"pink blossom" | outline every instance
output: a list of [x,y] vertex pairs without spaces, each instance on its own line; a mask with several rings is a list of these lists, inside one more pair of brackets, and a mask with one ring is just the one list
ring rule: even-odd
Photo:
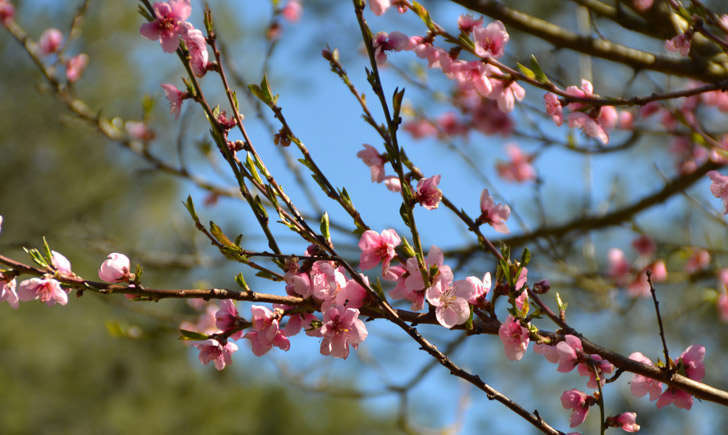
[[509,315],[505,322],[503,322],[499,328],[499,336],[503,344],[506,357],[511,360],[518,360],[522,359],[527,349],[530,340],[528,329],[522,326],[518,320],[511,315]]
[[83,53],[69,59],[66,63],[66,76],[68,81],[72,83],[77,81],[80,78],[88,63],[89,59],[88,55]]
[[445,136],[453,136],[462,135],[468,132],[468,126],[460,122],[456,114],[452,112],[447,112],[439,117],[436,121],[437,125]]
[[528,155],[523,153],[517,145],[513,144],[506,145],[506,151],[511,160],[507,163],[501,162],[497,163],[496,168],[499,175],[505,180],[515,182],[523,182],[535,179],[537,177],[534,169],[530,162],[532,158]]
[[[226,299],[221,302],[220,309],[215,313],[216,327],[224,333],[228,333],[229,332],[237,327],[238,312],[234,302],[232,300]],[[234,340],[241,338],[243,334],[243,330],[239,330],[230,335],[230,338]]]
[[[417,311],[421,310],[424,304],[425,284],[416,258],[412,257],[407,259],[403,269],[400,265],[389,268],[397,278],[397,286],[390,292],[390,296],[394,299],[405,299],[412,302],[411,309]],[[442,278],[452,280],[452,271],[450,267],[443,264],[444,258],[442,251],[437,246],[432,246],[425,259],[426,270],[430,270],[433,266],[437,267],[438,272],[432,279],[433,282],[438,279]],[[389,279],[386,275],[384,279]]]
[[634,297],[650,297],[650,289],[649,282],[647,278],[647,271],[650,271],[653,282],[661,282],[667,279],[667,270],[664,261],[660,260],[647,266],[644,270],[640,272],[634,280],[628,285],[627,289],[629,294]]
[[309,298],[312,294],[312,285],[308,273],[298,273],[288,272],[284,275],[284,279],[287,285],[286,290],[289,295],[295,295],[304,298]]
[[676,407],[688,410],[691,409],[693,401],[693,397],[688,393],[682,390],[670,387],[668,387],[660,396],[657,400],[656,404],[657,408],[662,408],[673,403]]
[[618,119],[618,115],[617,111],[614,106],[602,106],[599,111],[597,122],[605,129],[612,129],[616,127]]
[[385,13],[388,8],[392,5],[392,0],[370,0],[369,2],[371,10],[375,15],[379,16]]
[[556,346],[548,344],[542,343],[538,343],[534,345],[534,352],[543,355],[549,362],[556,363],[559,361],[559,353]]
[[654,0],[633,0],[634,7],[638,10],[638,11],[643,12],[652,7]]
[[552,118],[552,119],[557,126],[561,126],[563,122],[563,109],[557,95],[549,92],[544,95],[545,106],[547,112]]
[[[489,97],[493,91],[493,85],[487,74],[487,68],[482,62],[476,61],[467,62],[459,60],[459,61],[446,63],[446,65],[443,69],[447,76],[457,82],[461,90],[475,90],[481,97]],[[449,55],[446,54],[442,59],[450,59]]]
[[578,364],[579,352],[583,351],[581,340],[577,337],[573,335],[566,335],[563,341],[560,342],[555,346],[557,351],[558,361],[558,366],[557,370],[564,373],[569,372]]
[[719,297],[717,301],[717,306],[720,316],[721,321],[728,324],[728,295],[724,291]]
[[487,57],[491,56],[497,58],[503,55],[505,46],[509,39],[509,35],[506,30],[502,22],[498,20],[490,23],[485,27],[476,26],[473,30],[473,39],[475,47],[475,54],[480,57]]
[[692,254],[688,260],[684,268],[686,272],[691,274],[697,272],[706,268],[709,266],[711,259],[710,253],[704,249],[694,249]]
[[281,14],[284,18],[290,22],[296,22],[300,19],[302,12],[302,6],[299,0],[291,0],[281,9]]
[[608,251],[608,257],[609,267],[608,274],[617,284],[622,285],[626,284],[630,270],[630,265],[626,260],[624,254],[620,249],[613,248]]
[[661,111],[662,107],[660,103],[656,101],[652,101],[641,107],[639,113],[640,117],[645,118],[649,117]]
[[701,98],[703,102],[707,105],[716,107],[722,112],[728,111],[728,92],[718,90],[702,93]]
[[51,259],[51,264],[56,271],[63,275],[73,275],[73,272],[71,270],[71,264],[69,260],[64,256],[60,253],[56,251],[51,251],[52,256]]
[[707,175],[711,180],[710,192],[717,198],[719,198],[723,201],[724,209],[723,213],[728,215],[728,176],[725,176],[716,171],[708,171]]
[[[346,283],[336,294],[334,298],[327,301],[322,305],[322,312],[325,312],[330,305],[335,305],[350,308],[359,308],[363,306],[368,294],[366,288],[361,285],[354,279],[350,279]],[[360,277],[366,286],[370,287],[368,277],[360,273]]]
[[313,264],[310,272],[312,289],[312,295],[317,299],[321,301],[327,301],[335,298],[338,292],[345,286],[347,281],[342,268],[336,266],[330,262],[324,261],[318,261]]
[[[651,401],[656,400],[662,391],[662,384],[658,381],[642,375],[635,374],[630,382],[630,389],[633,395],[640,397],[649,394],[649,400]],[[651,360],[639,352],[635,352],[629,355],[629,359],[636,361],[649,366],[654,366]]]
[[385,161],[376,149],[368,144],[364,144],[364,150],[359,151],[356,155],[370,168],[371,176],[371,181],[378,183],[384,181],[385,173],[384,165]]
[[416,201],[426,209],[430,210],[438,208],[440,202],[442,197],[442,191],[437,187],[441,179],[441,175],[436,175],[428,178],[423,178],[418,181],[416,192]]
[[98,271],[98,275],[101,280],[109,282],[118,282],[127,281],[130,276],[130,260],[126,255],[119,253],[112,253],[107,256],[105,260],[101,265]]
[[636,432],[640,430],[640,426],[636,422],[636,412],[624,412],[613,419],[616,427],[620,427],[626,432]]
[[146,142],[153,140],[155,137],[155,132],[151,129],[143,122],[131,121],[126,121],[125,126],[126,130],[130,137],[139,140]]
[[286,351],[290,349],[290,343],[288,339],[279,328],[279,323],[280,311],[276,310],[276,314],[265,306],[255,305],[251,305],[252,325],[253,330],[245,333],[244,337],[250,341],[253,353],[257,356],[261,356],[268,352],[274,346]]
[[676,361],[678,363],[684,368],[687,377],[700,382],[705,376],[705,368],[703,362],[706,350],[704,346],[698,345],[691,345],[684,351]]
[[232,354],[238,350],[238,346],[232,342],[227,342],[224,346],[216,339],[209,339],[199,342],[193,345],[200,351],[199,358],[202,364],[208,364],[211,360],[216,368],[219,372],[232,362]]
[[428,301],[432,306],[436,307],[436,317],[439,323],[447,328],[451,328],[455,326],[466,322],[470,316],[470,308],[467,301],[474,297],[473,291],[476,286],[466,285],[453,285],[452,276],[441,276],[433,285],[426,290],[425,294]]
[[587,402],[587,394],[575,389],[565,391],[561,396],[561,400],[562,406],[566,409],[572,409],[572,413],[570,417],[570,427],[575,427],[583,423],[589,411],[589,405]]
[[459,280],[454,282],[453,284],[456,294],[462,295],[469,294],[468,303],[475,305],[477,305],[484,301],[484,300],[491,288],[491,275],[489,271],[484,275],[482,280],[472,276],[467,277],[465,280]]
[[173,52],[177,49],[179,42],[178,37],[183,30],[184,21],[190,16],[191,10],[190,0],[171,0],[167,2],[157,2],[153,4],[153,8],[156,19],[154,21],[142,24],[140,31],[141,35],[151,40],[159,40],[164,51],[169,53]]
[[389,32],[386,50],[400,51],[411,50],[415,48],[415,43],[412,38],[409,37],[403,33],[398,31]]
[[415,139],[419,139],[430,136],[435,136],[437,133],[437,129],[430,121],[423,119],[418,119],[420,120],[410,121],[404,124],[402,128],[409,133]]
[[42,54],[47,55],[57,52],[60,48],[63,43],[64,38],[62,33],[57,28],[51,28],[44,31],[41,35],[39,42],[39,47]]
[[[592,83],[588,80],[582,79],[581,82],[580,87],[572,86],[567,87],[566,92],[569,95],[576,97],[583,98],[587,98],[596,96],[593,92],[593,87]],[[585,104],[581,102],[572,102],[567,105],[568,109],[573,111],[581,109],[585,107]]]
[[495,97],[499,109],[503,112],[508,113],[513,110],[516,101],[522,101],[525,97],[525,89],[520,86],[516,81],[511,81],[505,88],[499,80],[491,80],[494,82],[493,91],[489,98]]
[[646,235],[641,235],[632,242],[633,248],[637,251],[640,256],[646,257],[650,257],[655,253],[656,249],[656,245],[654,241],[650,237]]
[[6,301],[12,308],[17,309],[19,304],[19,298],[16,292],[16,279],[7,280],[5,276],[0,273],[0,301]]
[[464,14],[459,16],[457,23],[458,23],[458,27],[461,31],[465,33],[469,33],[476,27],[480,27],[484,21],[482,17],[476,19],[470,15]]
[[62,289],[60,282],[50,278],[32,278],[21,282],[17,288],[17,294],[20,301],[28,301],[37,299],[51,306],[57,303],[60,305],[66,305],[68,301],[68,296],[65,290]]
[[210,303],[205,306],[205,311],[198,316],[196,323],[185,321],[180,324],[179,328],[190,331],[196,332],[207,335],[223,333],[219,328],[218,330],[216,323],[217,322],[216,315],[220,308],[214,303]]
[[175,116],[176,120],[179,116],[183,100],[187,98],[187,94],[177,89],[174,85],[170,84],[162,84],[161,87],[162,87],[169,102],[170,106],[170,113]]
[[391,191],[397,193],[401,192],[401,183],[400,179],[396,176],[386,176],[383,181],[385,185],[386,188]]
[[367,270],[376,267],[381,260],[384,271],[388,268],[391,260],[396,256],[395,248],[401,243],[401,239],[393,229],[382,230],[381,235],[374,230],[368,230],[363,233],[358,245],[362,252],[360,256],[360,266],[363,270]]
[[511,212],[509,206],[504,204],[496,204],[486,188],[484,189],[481,195],[480,203],[481,215],[478,219],[478,222],[486,223],[492,226],[497,231],[503,233],[509,233],[509,230],[505,222],[509,217]]
[[670,39],[665,42],[665,50],[672,52],[677,52],[683,56],[688,56],[691,46],[691,39],[687,34],[681,33]]
[[584,134],[589,137],[594,137],[604,144],[609,143],[609,138],[607,133],[597,120],[593,119],[585,113],[581,112],[572,112],[567,116],[569,127],[581,129]]
[[618,123],[619,127],[626,130],[630,130],[634,127],[633,122],[634,124],[634,116],[631,112],[624,110],[619,111],[618,119]]
[[354,308],[346,308],[342,306],[332,306],[325,312],[321,331],[323,338],[320,348],[320,352],[324,355],[331,355],[335,357],[346,359],[349,354],[349,344],[356,350],[359,344],[365,340],[368,334],[367,330],[363,322],[358,319],[359,314],[359,310]]
[[[599,375],[599,384],[603,386],[606,380],[604,375],[614,372],[614,366],[609,361],[605,360],[597,354],[592,354],[588,357],[591,362],[583,362],[578,365],[577,369],[580,375],[590,377],[586,385],[590,388],[597,388],[597,381],[596,376]],[[596,369],[596,375],[594,369]]]
[[0,0],[0,23],[6,25],[13,19],[15,11],[14,6],[10,3],[4,0]]
[[180,29],[180,34],[186,45],[190,55],[190,66],[194,74],[198,77],[204,76],[207,70],[208,59],[209,55],[207,49],[207,41],[201,30],[195,28],[189,23],[184,23]]

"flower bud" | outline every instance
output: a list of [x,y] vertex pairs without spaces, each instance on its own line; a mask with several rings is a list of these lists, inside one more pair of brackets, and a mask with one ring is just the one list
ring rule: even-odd
[[119,282],[128,280],[130,273],[130,261],[128,257],[123,254],[117,253],[111,253],[101,265],[98,272],[98,275],[101,280],[109,282]]

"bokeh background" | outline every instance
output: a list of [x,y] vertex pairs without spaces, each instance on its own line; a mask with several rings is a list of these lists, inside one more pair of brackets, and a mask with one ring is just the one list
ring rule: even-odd
[[[301,433],[315,434],[428,432],[487,433],[529,433],[534,429],[436,367],[417,376],[430,360],[397,329],[378,321],[368,323],[369,340],[345,362],[319,356],[317,339],[296,336],[288,353],[275,350],[262,358],[254,358],[243,341],[232,366],[221,373],[198,363],[196,353],[177,339],[179,322],[196,319],[197,313],[184,302],[135,303],[88,294],[60,308],[28,303],[16,310],[0,304],[0,434]],[[42,236],[72,261],[74,271],[91,279],[108,251],[125,252],[145,269],[145,285],[167,288],[197,286],[235,287],[233,276],[242,270],[255,290],[283,293],[282,285],[256,280],[250,270],[221,258],[195,230],[181,203],[190,194],[204,220],[213,219],[231,234],[243,233],[246,248],[266,246],[245,203],[233,198],[214,199],[195,185],[160,172],[74,117],[53,96],[25,52],[3,29],[0,33],[0,212],[4,217],[0,253],[23,259],[22,247],[39,247]],[[510,115],[518,127],[510,137],[473,135],[448,141],[401,139],[413,161],[428,175],[443,174],[442,189],[456,204],[475,215],[482,188],[487,186],[520,215],[508,222],[513,232],[623,206],[659,188],[677,169],[659,125],[647,127],[635,146],[619,152],[588,156],[568,150],[568,129],[557,129],[531,109],[542,107],[542,92],[527,87],[527,99]],[[726,226],[709,212],[721,207],[704,182],[689,190],[702,206],[678,196],[628,223],[583,237],[537,242],[529,276],[534,280],[549,278],[569,302],[570,320],[595,341],[626,354],[639,349],[656,359],[660,350],[651,302],[631,299],[603,278],[608,247],[621,247],[633,258],[629,245],[638,230],[657,239],[660,256],[668,260],[671,281],[662,288],[669,343],[674,355],[693,342],[707,345],[707,383],[728,387],[726,326],[719,322],[713,303],[719,286],[711,273],[691,280],[679,273],[693,245],[712,249],[714,269],[722,265]],[[265,69],[296,136],[301,137],[335,186],[345,186],[370,227],[401,229],[398,196],[369,181],[368,169],[354,156],[364,142],[382,148],[376,134],[361,120],[359,107],[319,54],[323,47],[337,48],[353,82],[367,95],[376,117],[380,113],[366,84],[360,38],[350,2],[305,1],[302,19],[294,24],[279,19],[281,36],[272,49],[266,35],[273,12],[269,2],[210,1],[228,55],[241,82],[258,82]],[[90,3],[80,36],[65,47],[69,53],[86,52],[92,61],[75,91],[93,108],[127,120],[142,119],[144,99],[157,102],[147,119],[158,136],[150,148],[172,164],[182,160],[197,174],[229,187],[234,184],[210,149],[204,120],[198,109],[187,102],[179,121],[170,117],[159,83],[181,83],[182,70],[175,56],[163,54],[158,44],[140,37],[136,1]],[[497,337],[463,337],[422,325],[421,330],[443,348],[453,343],[455,360],[528,408],[536,410],[562,430],[568,427],[568,415],[557,399],[563,390],[585,387],[577,374],[562,375],[532,351],[519,363],[505,361]],[[552,78],[566,85],[590,76],[601,95],[645,94],[682,83],[654,73],[639,73],[603,61],[586,59],[513,31],[505,60],[510,66],[534,53]],[[646,433],[718,433],[728,422],[725,411],[714,404],[696,402],[691,413],[673,408],[657,413],[653,403],[631,397],[625,376],[605,391],[610,413],[635,410]],[[387,91],[404,86],[410,110],[434,118],[446,112],[451,84],[409,53],[390,55],[391,65],[382,71]],[[263,158],[302,209],[315,218],[324,209],[345,229],[354,226],[323,194],[313,200],[289,172],[265,122],[256,117],[254,105],[243,102],[250,133]],[[424,245],[455,251],[474,243],[464,227],[445,209],[416,211]],[[35,39],[49,26],[67,32],[77,4],[47,0],[17,1],[17,20]],[[511,141],[537,154],[538,182],[516,185],[499,180],[494,169]],[[548,0],[508,2],[533,14],[575,30],[584,25],[572,3]],[[416,18],[391,11],[383,17],[367,16],[373,29],[422,35],[423,27]],[[424,2],[438,22],[452,30],[464,9],[448,2]],[[457,277],[495,271],[490,258],[476,254],[450,263],[459,267]],[[601,25],[599,31],[626,44],[661,51],[661,43]],[[355,260],[357,237],[349,231],[335,231],[334,243]],[[285,250],[302,253],[306,247],[281,225],[274,226]],[[202,84],[220,105],[225,101],[211,73]],[[194,1],[192,23],[201,28],[201,3]],[[419,380],[405,397],[390,388]],[[720,125],[721,117],[708,111],[704,120]],[[630,133],[616,133],[612,141],[626,140]],[[581,430],[590,434],[597,429],[588,422]],[[592,144],[576,132],[577,143]]]

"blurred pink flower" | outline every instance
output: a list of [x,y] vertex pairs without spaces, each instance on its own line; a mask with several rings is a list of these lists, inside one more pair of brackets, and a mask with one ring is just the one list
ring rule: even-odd
[[59,50],[63,43],[64,38],[62,33],[58,29],[54,28],[49,28],[42,33],[39,42],[39,47],[42,54],[47,55],[57,52]]

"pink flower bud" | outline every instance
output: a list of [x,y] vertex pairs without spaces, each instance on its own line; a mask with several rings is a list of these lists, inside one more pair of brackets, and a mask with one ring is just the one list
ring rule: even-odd
[[183,100],[188,96],[183,92],[177,89],[174,85],[166,83],[161,85],[169,102],[170,106],[170,113],[175,116],[176,120],[179,116]]
[[63,255],[56,251],[51,251],[52,255],[51,260],[51,264],[59,273],[68,275],[72,274],[70,261]]
[[0,21],[3,25],[7,25],[8,22],[13,19],[15,10],[13,5],[3,0],[0,0]]
[[66,62],[66,76],[68,81],[72,83],[76,81],[80,78],[88,63],[89,59],[88,55],[82,53],[70,59]]
[[290,22],[296,22],[300,19],[302,12],[302,6],[298,0],[291,0],[283,7],[281,11],[281,15]]
[[39,46],[42,54],[47,55],[57,52],[60,48],[63,43],[63,34],[59,30],[54,28],[51,28],[44,31],[40,37]]
[[111,253],[101,265],[98,272],[98,275],[101,280],[108,282],[120,282],[129,280],[130,270],[130,261],[128,257],[123,254],[117,253]]

